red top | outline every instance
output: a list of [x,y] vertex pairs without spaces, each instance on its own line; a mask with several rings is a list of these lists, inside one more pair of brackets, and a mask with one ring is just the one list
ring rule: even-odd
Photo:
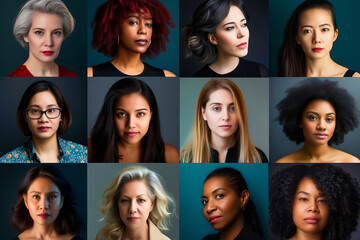
[[[8,75],[8,77],[34,77],[29,71],[25,65],[22,65],[18,67],[18,68]],[[59,77],[78,77],[78,74],[59,65],[58,64],[59,72]]]

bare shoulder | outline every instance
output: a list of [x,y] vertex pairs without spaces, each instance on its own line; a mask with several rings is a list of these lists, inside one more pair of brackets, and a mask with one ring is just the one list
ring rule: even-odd
[[167,163],[179,163],[179,152],[174,146],[169,144],[165,144],[165,159]]
[[166,77],[175,77],[177,76],[173,73],[167,70],[163,70]]
[[360,74],[357,72],[355,72],[352,77],[360,77]]
[[350,154],[337,149],[333,149],[335,150],[335,154],[336,158],[335,162],[344,163],[360,163],[360,160],[356,157]]
[[276,161],[276,163],[291,163],[302,162],[301,158],[300,157],[299,151],[298,151],[296,152],[295,152],[285,156],[282,158]]
[[87,70],[87,77],[93,77],[93,68],[92,67],[88,67]]

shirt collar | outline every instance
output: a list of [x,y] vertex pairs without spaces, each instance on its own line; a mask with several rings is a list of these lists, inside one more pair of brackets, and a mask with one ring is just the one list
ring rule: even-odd
[[[40,159],[37,154],[35,148],[32,138],[31,136],[25,144],[26,151],[28,154],[29,160],[34,163],[41,163]],[[58,158],[60,159],[59,162],[59,163],[65,161],[66,157],[67,147],[64,140],[59,137],[57,137],[57,140],[59,148],[59,153]]]

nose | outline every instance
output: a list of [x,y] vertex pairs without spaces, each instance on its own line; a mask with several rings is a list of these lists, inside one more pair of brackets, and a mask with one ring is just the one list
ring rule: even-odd
[[214,202],[210,199],[209,198],[208,202],[204,207],[207,213],[209,214],[216,210],[216,206]]
[[135,124],[136,120],[134,116],[129,115],[127,123],[129,128],[134,128],[135,126]]
[[129,208],[129,213],[132,214],[137,212],[137,205],[136,201],[131,201]]
[[316,200],[312,201],[309,201],[308,212],[318,213],[319,211],[318,205],[316,201]]
[[239,38],[239,39],[243,37],[244,35],[245,37],[245,30],[240,27],[239,26],[237,33],[237,38]]
[[49,202],[47,198],[45,196],[40,203],[40,209],[43,209],[41,210],[45,209],[49,209]]
[[39,119],[39,122],[47,122],[49,120],[44,111]]
[[318,121],[318,122],[317,126],[318,130],[325,131],[326,129],[326,125],[325,120],[321,119]]
[[141,20],[138,27],[138,34],[141,34],[146,35],[147,33],[146,24],[145,26],[145,21],[143,21]]
[[229,111],[228,109],[224,108],[222,116],[222,120],[226,121],[229,120],[230,116]]
[[313,43],[321,43],[320,34],[317,30],[314,30],[313,35]]

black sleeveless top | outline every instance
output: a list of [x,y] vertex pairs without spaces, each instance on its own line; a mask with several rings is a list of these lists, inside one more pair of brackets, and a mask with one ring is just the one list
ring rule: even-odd
[[354,75],[355,71],[348,69],[344,75],[343,77],[352,77]]
[[144,62],[144,68],[143,72],[138,75],[128,75],[120,71],[110,62],[106,62],[101,64],[93,66],[93,75],[94,77],[103,76],[156,76],[160,77],[165,76],[164,71],[161,69],[156,68]]

